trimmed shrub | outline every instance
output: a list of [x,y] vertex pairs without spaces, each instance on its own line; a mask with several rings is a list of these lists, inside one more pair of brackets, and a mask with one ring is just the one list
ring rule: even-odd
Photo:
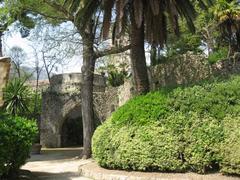
[[223,119],[227,114],[238,115],[240,114],[240,77],[236,76],[231,78],[227,81],[219,82],[215,82],[208,84],[197,85],[192,87],[180,87],[175,89],[171,89],[161,90],[156,92],[152,92],[144,96],[139,96],[134,98],[130,100],[116,111],[112,115],[112,122],[121,125],[128,125],[132,124],[139,125],[143,125],[163,119],[176,112],[181,112],[186,114],[189,112],[195,112],[200,115],[206,114],[207,116],[212,117],[219,119]]
[[[234,117],[239,116],[240,112],[240,77],[236,76],[227,81],[217,82],[190,87],[174,89],[170,91],[163,90],[134,98],[118,109],[102,126],[98,127],[94,134],[92,142],[93,144],[93,156],[100,165],[106,168],[147,171],[171,171],[180,172],[189,170],[201,173],[211,170],[218,170],[221,163],[222,172],[227,172],[223,169],[225,162],[234,162],[224,156],[231,152],[226,153],[220,149],[222,142],[228,143],[228,134],[226,128],[224,119],[230,114]],[[236,163],[238,168],[239,162],[235,156]],[[240,139],[236,137],[235,141]],[[236,148],[238,147],[236,142]]]
[[239,88],[240,81],[240,77],[236,76],[229,79],[229,80],[221,82],[216,82],[195,86],[188,88],[179,88],[175,89],[170,93],[169,97],[169,102],[168,107],[172,110],[169,112],[173,113],[179,111],[185,113],[189,113],[187,112],[191,111],[195,112],[201,115],[207,114],[205,115],[219,119],[223,119],[227,114],[231,114],[235,116],[239,115],[240,111],[240,86]]
[[[98,162],[101,166],[113,169],[139,170],[142,171],[160,170],[173,171],[182,171],[184,167],[182,161],[178,156],[178,152],[180,151],[176,136],[172,136],[170,130],[160,126],[158,123],[154,123],[147,126],[138,127],[138,126],[121,127],[120,129],[109,121],[103,126],[97,129],[93,139],[93,151],[94,157]],[[104,131],[107,129],[109,131]]]
[[26,160],[29,156],[31,146],[34,139],[37,133],[37,127],[35,123],[26,119],[18,117],[12,117],[4,115],[0,115],[0,179],[4,177],[12,176],[16,174],[21,166],[25,163]]
[[144,125],[149,123],[154,122],[159,119],[160,119],[166,115],[168,110],[167,107],[167,93],[164,91],[160,91],[158,92],[150,93],[145,96],[139,96],[134,98],[129,101],[124,106],[120,107],[117,111],[113,113],[112,118],[112,122],[119,125],[126,125],[130,124],[139,125]]
[[222,139],[221,127],[218,121],[213,118],[202,118],[193,113],[189,116],[185,116],[181,113],[177,113],[159,122],[155,122],[142,126],[137,126],[135,125],[119,127],[110,120],[109,120],[102,126],[97,129],[93,138],[93,151],[94,157],[101,166],[114,169],[119,169],[147,171],[170,171],[181,172],[190,169],[197,172],[203,173],[208,169],[212,168],[219,157],[214,154],[218,151],[218,146]]
[[191,117],[192,121],[191,120],[191,125],[187,127],[183,133],[185,137],[183,140],[186,144],[183,154],[189,170],[200,173],[204,173],[210,170],[214,170],[218,169],[219,163],[221,160],[219,153],[219,146],[223,138],[223,130],[222,125],[216,118],[206,117],[201,118],[197,117]]
[[221,153],[222,157],[221,168],[221,172],[225,173],[226,174],[236,174],[240,175],[240,117],[233,117],[229,116],[224,119],[224,135],[225,137],[223,142],[221,146]]

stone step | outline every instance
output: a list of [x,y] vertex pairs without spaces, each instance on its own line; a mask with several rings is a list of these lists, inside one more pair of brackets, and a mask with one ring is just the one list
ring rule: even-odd
[[158,173],[152,172],[154,173],[148,172],[150,173],[144,172],[128,171],[112,170],[108,170],[100,167],[94,162],[89,162],[91,163],[84,164],[79,167],[79,174],[82,176],[95,179],[96,180],[240,180],[240,178],[238,177],[225,176],[219,173],[218,173],[203,175],[198,174],[194,173]]

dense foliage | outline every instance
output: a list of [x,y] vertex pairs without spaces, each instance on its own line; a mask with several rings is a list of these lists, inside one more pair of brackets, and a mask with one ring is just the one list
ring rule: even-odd
[[15,78],[11,80],[10,80],[5,88],[3,92],[4,96],[5,103],[4,104],[4,108],[5,112],[11,115],[24,117],[28,119],[38,119],[41,109],[41,94],[26,84],[26,80],[25,80],[21,78]]
[[221,154],[223,158],[221,164],[221,170],[223,173],[238,174],[239,176],[240,172],[240,118],[238,117],[233,117],[229,116],[224,119],[224,137],[225,135],[224,141],[221,146]]
[[225,48],[221,48],[217,50],[216,51],[211,53],[208,58],[209,63],[212,64],[216,63],[217,62],[227,58],[228,54],[228,50]]
[[228,114],[236,114],[240,112],[240,103],[239,99],[240,95],[239,87],[240,81],[240,77],[235,76],[230,79],[218,82],[218,80],[213,80],[216,82],[209,83],[205,83],[201,85],[196,85],[192,87],[179,87],[175,89],[165,89],[155,92],[150,93],[144,96],[140,96],[136,97],[121,107],[113,114],[112,118],[112,122],[118,125],[134,124],[139,125],[144,125],[156,120],[161,122],[161,120],[178,111],[188,114],[190,112],[195,112],[201,115],[205,114],[212,117],[217,118],[224,118]]
[[[240,145],[237,141],[239,138],[239,131],[236,127],[239,121],[237,117],[240,112],[240,93],[239,89],[240,77],[232,77],[230,80],[184,88],[178,88],[171,90],[163,90],[134,98],[117,110],[107,122],[98,128],[95,133],[93,139],[93,153],[94,157],[101,166],[109,168],[130,169],[144,171],[175,171],[180,172],[190,170],[201,173],[214,169],[220,168],[225,173],[239,173],[239,165],[240,158],[238,153],[236,156],[236,150],[240,149]],[[230,122],[236,125],[226,125]],[[231,145],[236,149],[230,149]],[[229,149],[225,148],[227,144]]]
[[26,119],[18,117],[12,117],[4,115],[0,115],[0,179],[4,177],[7,177],[15,175],[20,167],[24,164],[26,160],[29,156],[31,146],[34,139],[37,133],[37,127],[35,123]]

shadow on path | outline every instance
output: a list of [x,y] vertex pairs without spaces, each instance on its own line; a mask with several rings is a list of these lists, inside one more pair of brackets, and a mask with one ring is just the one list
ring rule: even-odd
[[36,180],[56,180],[54,179],[59,180],[69,180],[76,179],[80,177],[77,173],[69,172],[59,173],[55,173],[39,172],[32,172],[34,178],[35,176]]
[[62,160],[68,159],[79,158],[80,158],[81,154],[82,154],[83,148],[81,147],[78,147],[74,148],[45,148],[41,150],[41,154],[31,155],[31,157],[27,162],[44,161]]
[[83,164],[90,162],[92,160],[82,160],[81,161],[80,156],[82,152],[82,148],[59,148],[55,149],[43,149],[40,155],[31,155],[31,157],[27,162],[21,169],[24,170],[31,171],[32,177],[29,179],[34,180],[89,180],[89,179],[82,177],[78,174],[78,167]]

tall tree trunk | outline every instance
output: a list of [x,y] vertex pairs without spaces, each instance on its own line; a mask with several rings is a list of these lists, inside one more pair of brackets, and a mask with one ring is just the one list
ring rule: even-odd
[[236,36],[236,44],[237,42],[236,47],[237,45],[236,51],[239,52],[240,52],[240,29],[237,29]]
[[18,78],[21,78],[21,74],[20,67],[21,66],[16,67]]
[[40,52],[42,53],[42,58],[44,65],[45,71],[46,71],[49,83],[51,83],[51,78],[48,65],[47,64],[45,57],[45,53],[44,52]]
[[152,45],[151,48],[150,54],[151,66],[153,66],[157,65],[157,57],[158,59],[157,54],[157,50],[156,46]]
[[138,28],[135,22],[135,19],[132,11],[131,16],[131,31],[130,35],[131,45],[131,63],[132,67],[135,90],[137,94],[144,94],[148,92],[149,92],[149,83],[147,70],[145,54],[144,43],[144,27],[143,22],[140,28]]
[[37,113],[38,105],[38,99],[39,85],[39,72],[37,69],[36,73],[37,72],[36,84],[35,88],[35,92],[34,105],[34,117]]
[[3,57],[3,51],[2,40],[3,34],[4,33],[0,32],[0,57]]
[[86,159],[91,157],[91,140],[93,135],[94,129],[94,122],[93,101],[93,89],[94,71],[96,58],[95,56],[93,47],[94,43],[94,39],[93,26],[92,22],[90,22],[85,30],[81,30],[81,34],[83,42],[83,56],[82,77],[81,96],[82,104],[82,110],[83,132],[83,144],[84,148],[83,153],[83,158]]
[[232,35],[233,34],[229,34],[229,44],[228,53],[228,57],[232,56],[234,53],[234,41]]

